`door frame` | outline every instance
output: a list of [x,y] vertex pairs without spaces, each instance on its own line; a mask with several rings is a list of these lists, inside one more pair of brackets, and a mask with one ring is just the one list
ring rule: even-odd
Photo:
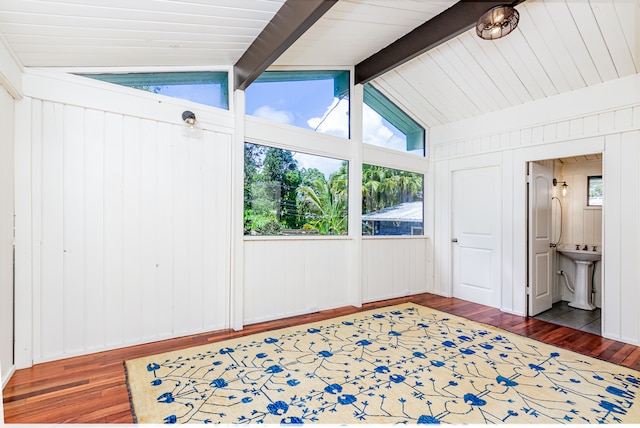
[[[523,219],[513,223],[513,286],[509,293],[507,302],[503,301],[506,307],[511,307],[505,311],[523,316],[528,316],[527,294],[528,276],[528,248],[529,230],[527,218],[527,196],[526,191],[528,167],[529,162],[541,161],[566,157],[601,153],[605,157],[605,136],[597,136],[599,137],[576,139],[527,148],[514,151],[512,169],[513,175],[512,179],[514,184],[513,193],[513,218]],[[603,256],[601,274],[603,278],[605,268]],[[603,220],[603,240],[605,235],[605,224]],[[603,218],[607,209],[603,206]]]

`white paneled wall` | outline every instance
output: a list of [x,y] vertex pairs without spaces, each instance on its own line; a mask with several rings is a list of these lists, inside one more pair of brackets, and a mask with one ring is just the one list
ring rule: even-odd
[[244,323],[249,324],[353,304],[351,297],[353,288],[360,285],[351,280],[355,267],[351,265],[353,242],[347,238],[318,237],[313,239],[281,238],[245,238],[244,253]]
[[4,385],[14,367],[13,348],[13,263],[14,217],[14,170],[13,166],[14,158],[13,152],[14,126],[14,100],[0,85],[0,368],[0,386]]
[[363,302],[369,302],[420,293],[427,292],[431,283],[427,279],[431,263],[428,245],[430,240],[426,237],[413,237],[409,238],[389,237],[367,237],[362,240],[362,260]]
[[603,152],[604,204],[602,212],[603,222],[602,303],[604,336],[640,345],[640,263],[640,93],[640,74],[629,77],[460,122],[431,129],[432,152],[434,156],[435,182],[434,200],[440,204],[441,215],[436,215],[434,252],[436,256],[434,289],[447,293],[449,286],[450,252],[448,239],[450,208],[449,200],[451,164],[465,162],[471,167],[488,153],[502,154],[501,164],[505,180],[503,214],[503,249],[502,282],[502,310],[519,314],[526,314],[526,162]]
[[[225,328],[229,325],[230,253],[230,179],[232,130],[204,129],[201,138],[183,137],[181,124],[78,105],[82,98],[78,91],[88,91],[87,104],[95,104],[94,96],[104,97],[106,104],[133,108],[126,96],[80,85],[65,88],[74,90],[75,103],[66,102],[68,95],[60,95],[61,101],[38,98],[38,85],[29,86],[31,98],[25,101],[31,114],[29,129],[22,132],[31,136],[31,141],[19,141],[30,148],[20,150],[20,165],[27,164],[19,183],[30,183],[32,212],[19,212],[31,218],[30,224],[22,217],[20,225],[31,229],[32,241],[21,240],[21,253],[32,253],[32,271],[20,279],[32,280],[33,361],[38,362],[188,334]],[[141,111],[158,109],[158,101],[143,98],[137,102]],[[29,348],[22,337],[21,350]],[[21,324],[20,330],[23,334],[29,327]],[[173,113],[179,118],[183,107]],[[177,108],[168,104],[166,110]]]
[[[603,285],[603,333],[607,336],[640,345],[640,174],[640,131],[636,130],[607,136],[605,143],[606,150],[603,157],[604,197],[604,224],[603,265],[605,270]],[[636,114],[635,118],[640,129],[640,114]]]

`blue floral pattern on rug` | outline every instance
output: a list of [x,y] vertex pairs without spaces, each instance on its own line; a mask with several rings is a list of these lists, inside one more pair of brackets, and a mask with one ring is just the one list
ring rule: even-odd
[[639,372],[586,357],[467,320],[412,304],[407,304],[348,316],[283,331],[275,331],[168,354],[169,358],[159,360],[157,356],[136,360],[147,378],[142,380],[142,387],[154,402],[149,412],[163,415],[155,421],[149,421],[136,401],[137,388],[132,389],[133,406],[139,421],[163,423],[267,423],[290,424],[326,423],[399,423],[422,424],[453,423],[602,423],[639,422],[637,396],[640,381]]

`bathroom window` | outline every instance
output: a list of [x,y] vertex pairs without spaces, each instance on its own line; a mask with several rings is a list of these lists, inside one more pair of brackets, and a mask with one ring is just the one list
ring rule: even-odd
[[588,185],[587,206],[603,206],[603,181],[602,176],[588,176]]

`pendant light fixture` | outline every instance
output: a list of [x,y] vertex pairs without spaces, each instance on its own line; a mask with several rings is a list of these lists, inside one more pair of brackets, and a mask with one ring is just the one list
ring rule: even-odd
[[479,37],[486,40],[493,40],[498,39],[507,35],[517,27],[519,20],[519,13],[515,8],[510,5],[498,5],[487,10],[478,20],[476,24],[476,32]]

